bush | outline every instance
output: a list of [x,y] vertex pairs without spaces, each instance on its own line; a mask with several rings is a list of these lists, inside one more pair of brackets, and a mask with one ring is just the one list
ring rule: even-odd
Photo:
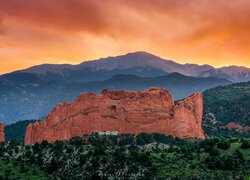
[[241,148],[246,149],[250,148],[250,141],[246,140],[244,140],[241,145]]
[[212,149],[209,153],[210,156],[219,156],[220,155],[220,151],[218,149],[214,148],[212,148]]
[[220,141],[217,145],[217,147],[220,149],[226,150],[230,148],[231,144],[229,141],[225,141],[224,140]]

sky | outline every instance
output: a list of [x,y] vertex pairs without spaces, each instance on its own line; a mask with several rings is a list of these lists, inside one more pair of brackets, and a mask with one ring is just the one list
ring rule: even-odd
[[216,67],[234,65],[250,67],[250,0],[244,0],[125,0],[44,0],[40,1],[34,0],[0,0],[0,74],[5,73],[39,64],[48,63],[64,63],[77,64],[83,61],[97,59],[103,57],[114,56],[137,51],[145,51],[159,56],[163,58],[173,60],[179,63],[209,64]]

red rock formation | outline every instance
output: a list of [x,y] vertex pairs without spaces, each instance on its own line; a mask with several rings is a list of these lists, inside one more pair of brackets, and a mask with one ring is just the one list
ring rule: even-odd
[[38,142],[45,140],[52,142],[56,140],[66,140],[76,136],[82,136],[93,132],[108,131],[116,131],[120,133],[138,134],[143,132],[148,133],[161,133],[181,138],[193,137],[194,138],[205,138],[204,133],[201,126],[203,106],[203,101],[202,94],[196,93],[188,97],[184,100],[175,105],[172,97],[168,91],[158,88],[151,88],[147,90],[135,92],[119,90],[120,91],[115,91],[103,90],[102,94],[98,95],[91,93],[85,93],[80,95],[74,102],[59,104],[48,114],[45,121],[39,122],[38,121],[33,124],[29,124],[26,130],[25,144],[31,144],[37,141]]
[[242,126],[238,124],[231,122],[226,125],[221,127],[222,129],[235,130],[242,133],[246,132],[250,132],[250,127],[248,126]]
[[0,123],[0,142],[4,142],[5,140],[4,131],[4,127],[2,123]]

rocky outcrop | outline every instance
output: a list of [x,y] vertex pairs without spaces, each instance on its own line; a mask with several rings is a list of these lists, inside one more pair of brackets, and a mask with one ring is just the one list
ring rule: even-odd
[[248,126],[242,126],[238,124],[231,122],[226,125],[221,127],[222,129],[233,130],[237,131],[241,133],[246,133],[250,132],[250,127]]
[[1,122],[0,125],[0,142],[4,142],[5,141],[4,128],[3,124]]
[[103,90],[101,94],[97,95],[92,93],[85,93],[80,95],[76,100],[71,103],[66,103],[58,104],[48,115],[44,121],[40,122],[36,121],[34,124],[29,124],[26,130],[25,144],[31,144],[35,142],[40,142],[44,140],[51,142],[58,140],[66,140],[76,136],[82,136],[89,133],[105,131],[116,131],[121,134],[122,133],[136,134],[143,133],[161,133],[175,137],[184,138],[205,138],[204,133],[201,126],[203,106],[203,99],[202,94],[198,93],[193,94],[182,101],[175,105],[172,97],[168,91],[158,88],[151,88],[144,91],[133,92],[121,90],[115,91]]

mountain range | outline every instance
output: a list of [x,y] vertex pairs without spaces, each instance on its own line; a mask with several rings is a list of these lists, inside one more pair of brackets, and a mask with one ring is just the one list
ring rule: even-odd
[[152,87],[160,87],[168,90],[173,96],[175,100],[181,99],[192,93],[197,92],[202,92],[207,89],[221,85],[231,84],[231,82],[227,80],[223,79],[208,77],[210,78],[197,78],[189,76],[185,76],[181,74],[177,73],[172,73],[164,76],[150,77],[141,77],[134,75],[116,75],[109,79],[104,81],[95,81],[84,83],[71,83],[64,87],[64,95],[71,94],[74,92],[74,94],[79,94],[82,92],[89,92],[100,93],[102,89],[119,90],[129,90],[134,91],[143,90]]
[[250,69],[242,67],[231,66],[217,69],[208,65],[184,64],[179,64],[173,61],[163,59],[154,55],[144,52],[136,52],[121,56],[104,58],[97,60],[87,61],[77,65],[62,64],[64,65],[46,64],[31,67],[27,69],[21,70],[6,74],[0,75],[0,120],[7,124],[26,119],[37,119],[45,116],[58,102],[71,101],[82,92],[93,92],[98,93],[103,89],[143,90],[150,87],[155,86],[167,89],[171,92],[175,100],[181,99],[194,92],[202,92],[207,89],[223,85],[231,84],[236,81],[248,81],[250,77]]
[[198,78],[186,76],[176,73],[172,73],[164,76],[152,77],[141,77],[134,75],[116,75],[107,80],[101,81],[95,81],[83,83],[79,82],[66,83],[63,81],[53,80],[49,81],[45,81],[36,75],[27,73],[11,73],[0,77],[0,119],[5,123],[11,123],[21,119],[37,119],[47,114],[58,102],[71,101],[81,93],[84,92],[93,92],[98,93],[104,88],[113,89],[138,90],[143,90],[147,88],[156,86],[168,89],[173,95],[176,100],[181,99],[194,92],[201,92],[207,89],[221,85],[232,84],[228,80],[216,78]]
[[149,53],[141,51],[130,53],[124,55],[113,57],[102,58],[97,60],[86,61],[80,64],[76,65],[64,64],[60,65],[56,64],[45,64],[31,67],[27,69],[19,71],[17,72],[23,72],[35,74],[45,80],[62,80],[72,82],[72,81],[83,82],[98,80],[104,80],[108,79],[117,74],[132,74],[142,76],[159,76],[164,75],[175,72],[188,76],[199,77],[211,77],[224,78],[230,81],[235,82],[242,82],[250,80],[250,68],[243,67],[239,66],[232,66],[217,68],[215,68],[209,65],[185,64],[180,64],[170,60],[163,59],[159,57]]

